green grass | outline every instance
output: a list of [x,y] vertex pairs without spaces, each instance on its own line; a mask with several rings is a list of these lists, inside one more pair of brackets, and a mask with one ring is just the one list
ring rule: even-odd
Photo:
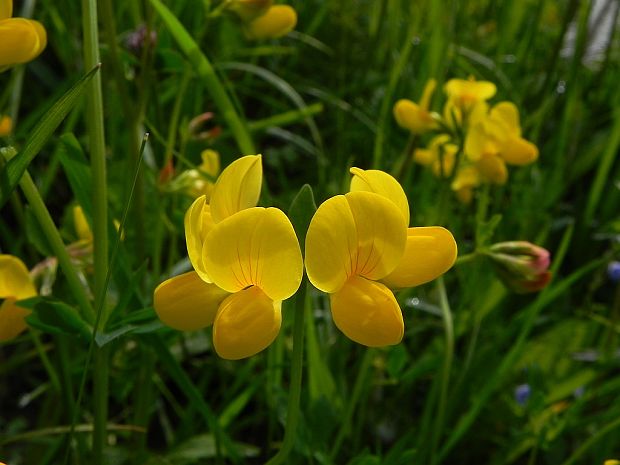
[[[36,61],[0,74],[0,113],[14,116],[14,133],[0,144],[15,147],[16,159],[2,167],[0,252],[19,256],[30,269],[52,256],[58,256],[58,269],[50,269],[52,296],[30,302],[37,316],[26,333],[0,345],[0,461],[9,465],[83,463],[173,465],[265,463],[283,449],[273,463],[370,465],[483,464],[602,464],[605,459],[620,458],[620,284],[609,279],[606,265],[620,254],[620,166],[616,156],[620,142],[620,54],[618,30],[598,63],[586,66],[582,58],[588,46],[588,21],[593,2],[559,1],[288,0],[300,17],[295,31],[282,39],[257,43],[246,40],[235,16],[208,14],[218,9],[217,1],[86,2],[38,0],[32,14],[47,27],[49,47]],[[193,198],[165,186],[161,171],[171,159],[177,173],[200,164],[200,152],[207,147],[219,151],[223,167],[243,154],[262,153],[265,180],[260,204],[289,211],[301,239],[314,204],[348,190],[350,166],[397,172],[410,201],[413,226],[442,225],[454,233],[462,260],[440,280],[398,293],[407,329],[402,344],[372,350],[349,341],[332,323],[328,298],[312,287],[284,304],[282,331],[269,349],[241,362],[218,359],[211,345],[211,331],[178,332],[161,325],[152,308],[152,292],[163,279],[189,269],[182,219]],[[407,159],[411,136],[393,121],[392,106],[399,97],[418,101],[427,78],[439,81],[431,108],[441,111],[446,80],[471,76],[497,84],[496,102],[509,99],[519,106],[524,136],[539,146],[540,159],[532,165],[511,168],[508,184],[478,190],[471,205],[459,204],[446,182]],[[540,293],[517,295],[504,288],[486,259],[470,254],[494,242],[525,239],[551,251],[553,281]],[[78,264],[62,247],[77,240],[70,209],[80,203],[95,232],[94,263]],[[156,43],[133,54],[125,45],[129,34],[142,25],[157,34]],[[200,140],[190,131],[189,121],[206,111],[214,114],[205,129],[218,128],[219,136]],[[523,406],[515,400],[515,387],[528,383],[532,394]],[[576,35],[573,52],[565,55],[564,35],[571,28]],[[98,60],[103,64],[92,81],[79,81]],[[124,223],[122,241],[112,222],[115,218]],[[87,41],[99,24],[99,44]],[[430,138],[424,135],[412,142],[424,147]],[[90,332],[100,311],[99,334]]]

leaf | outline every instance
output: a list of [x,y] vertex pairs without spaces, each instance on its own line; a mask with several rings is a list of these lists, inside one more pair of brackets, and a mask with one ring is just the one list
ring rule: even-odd
[[312,189],[308,184],[304,184],[291,203],[288,211],[288,215],[294,228],[298,238],[302,252],[304,251],[306,233],[311,220],[317,209]]
[[41,255],[49,257],[54,255],[54,254],[47,238],[33,212],[31,207],[27,206],[25,210],[25,215],[26,235],[28,240],[37,250]]
[[72,134],[65,134],[60,137],[62,143],[59,158],[68,181],[75,196],[78,202],[82,208],[87,218],[91,218],[92,212],[92,176],[90,166],[76,137]]
[[75,105],[85,90],[87,84],[98,70],[101,66],[96,66],[73,85],[46,113],[41,120],[35,127],[23,148],[20,152],[7,163],[0,173],[0,208],[4,205],[32,161],[69,112]]
[[20,302],[21,305],[32,309],[33,313],[29,315],[26,319],[29,325],[48,333],[57,334],[67,334],[81,337],[84,341],[88,341],[92,334],[90,326],[82,319],[76,309],[60,301],[49,298],[42,297],[39,297]]

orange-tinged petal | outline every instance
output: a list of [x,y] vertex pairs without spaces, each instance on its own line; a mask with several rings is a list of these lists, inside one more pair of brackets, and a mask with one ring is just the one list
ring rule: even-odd
[[247,37],[254,40],[274,39],[282,37],[286,35],[294,29],[297,23],[297,14],[295,9],[288,5],[272,5],[266,12],[249,23],[245,29]]
[[30,278],[27,268],[21,260],[15,256],[4,254],[0,254],[0,298],[14,298],[18,300],[26,299],[37,295],[36,290]]
[[242,210],[256,206],[260,195],[262,180],[262,160],[261,155],[249,155],[240,158],[231,163],[221,174],[216,182],[211,195],[210,205],[212,218],[217,223],[234,214]]
[[0,21],[0,43],[3,45],[0,48],[0,67],[8,66],[27,62],[32,60],[40,54],[45,45],[41,40],[41,25],[35,21],[21,18],[11,18]]
[[17,336],[27,328],[27,324],[25,318],[32,312],[28,309],[15,305],[15,298],[7,298],[0,306],[0,342],[6,341],[12,339]]
[[10,134],[12,130],[12,119],[8,116],[4,115],[6,116],[0,116],[0,137],[4,137]]
[[502,144],[500,152],[500,156],[508,163],[514,165],[526,165],[532,163],[537,160],[539,153],[537,146],[523,138],[519,137],[511,137]]
[[0,21],[6,19],[11,18],[12,14],[13,2],[12,0],[0,0]]
[[209,275],[218,286],[230,292],[237,292],[249,286],[257,286],[270,298],[275,301],[284,300],[294,294],[300,285],[303,272],[303,263],[299,244],[292,225],[284,213],[276,208],[255,207],[243,210],[215,225],[207,238],[203,251],[203,260]]
[[401,185],[395,178],[381,170],[364,170],[354,167],[349,169],[353,176],[351,180],[350,187],[350,192],[363,191],[374,192],[394,202],[404,216],[406,225],[409,225],[410,214],[408,200],[406,195]]
[[257,287],[253,286],[227,297],[220,306],[213,326],[213,341],[215,349],[219,356],[226,359],[235,360],[249,357],[261,351],[270,345],[278,335],[281,324],[281,301],[275,302]]
[[450,269],[456,260],[457,254],[457,245],[451,232],[442,227],[434,226],[432,227],[416,227],[408,229],[407,245],[405,253],[397,268],[389,275],[382,280],[387,286],[394,289],[412,287],[420,285],[435,279]]
[[336,196],[329,199],[320,206],[311,221],[306,238],[306,269],[310,280],[314,286],[325,292],[331,293],[337,291],[351,276],[358,275],[374,280],[380,279],[390,273],[397,265],[404,252],[407,225],[401,212],[393,202],[382,196],[373,192],[357,191],[348,193],[344,196]]
[[206,203],[206,196],[203,195],[195,200],[186,212],[184,220],[186,243],[189,258],[194,269],[205,282],[210,283],[212,280],[206,270],[203,260],[203,249],[205,240],[214,225],[210,210],[210,206]]
[[462,104],[470,104],[479,101],[487,100],[494,96],[496,92],[496,86],[492,82],[486,81],[476,81],[471,79],[467,80],[459,79],[450,79],[445,85],[444,89],[449,98],[455,98]]
[[378,347],[397,344],[401,341],[404,333],[404,324],[401,310],[392,292],[383,284],[365,279],[355,275],[337,292],[330,296],[332,316],[335,324],[346,336],[358,343],[371,347]]
[[162,322],[174,329],[188,331],[201,329],[213,324],[219,305],[229,294],[214,284],[204,282],[196,272],[190,272],[171,278],[163,282],[155,289],[153,305],[158,316]]

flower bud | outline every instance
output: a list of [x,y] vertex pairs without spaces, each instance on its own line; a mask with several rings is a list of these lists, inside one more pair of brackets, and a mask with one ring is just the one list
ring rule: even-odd
[[490,247],[487,255],[491,260],[497,275],[503,281],[506,286],[515,292],[520,293],[536,292],[544,288],[550,282],[551,274],[548,269],[550,264],[550,255],[547,250],[526,241],[510,241],[495,244]]
[[258,40],[275,39],[280,38],[286,35],[294,29],[297,23],[297,14],[295,9],[288,5],[273,5],[263,14],[250,22],[246,24],[245,31],[247,37],[251,40]]
[[12,129],[12,119],[8,116],[0,116],[0,137],[4,137],[9,135],[11,133]]
[[607,271],[609,279],[613,282],[620,282],[620,262],[616,261],[613,261],[608,264]]

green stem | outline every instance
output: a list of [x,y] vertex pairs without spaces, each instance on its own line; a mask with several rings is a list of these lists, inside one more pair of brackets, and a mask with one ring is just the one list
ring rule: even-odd
[[42,344],[38,333],[36,330],[32,329],[29,333],[35,345],[36,350],[47,373],[51,383],[56,391],[59,393],[61,392],[61,387],[58,375],[57,374],[46,353],[45,349]]
[[[107,193],[105,143],[101,73],[96,73],[87,85],[87,105],[86,120],[89,139],[90,158],[93,177],[93,229],[94,297],[98,315],[96,319],[100,320],[100,312],[105,314],[104,305],[108,270]],[[108,359],[108,347],[95,350],[94,385],[94,402],[93,463],[99,465],[103,463],[103,454],[107,436]],[[87,69],[91,69],[100,63],[97,8],[97,0],[82,0],[82,12],[84,51],[84,64]],[[102,317],[101,328],[105,328],[106,318]]]
[[94,311],[92,307],[87,293],[74,268],[66,248],[49,212],[46,207],[33,181],[28,172],[25,172],[20,181],[20,186],[32,210],[35,217],[44,233],[53,252],[56,256],[59,264],[67,280],[67,282],[84,318],[91,323],[94,321]]
[[431,445],[431,465],[437,463],[438,459],[437,450],[443,427],[447,401],[451,370],[454,354],[454,337],[453,320],[443,277],[437,278],[437,288],[439,293],[440,305],[445,335],[445,356],[441,376],[441,383],[438,402],[437,414],[435,420],[434,428]]
[[243,154],[252,154],[256,153],[252,139],[244,121],[237,112],[223,85],[209,60],[201,51],[198,45],[185,28],[168,8],[159,0],[149,0],[157,12],[161,16],[173,37],[196,71],[205,87],[209,92],[219,111],[231,130],[239,147]]
[[109,345],[95,349],[95,355],[93,377],[94,412],[93,443],[92,447],[94,463],[100,465],[104,463],[103,451],[107,443],[108,394],[109,372]]
[[297,426],[300,418],[300,403],[302,383],[303,363],[304,331],[305,312],[307,308],[306,301],[306,293],[308,285],[306,276],[304,277],[298,292],[295,297],[295,313],[293,335],[293,347],[291,367],[291,374],[287,412],[287,417],[284,438],[280,450],[265,465],[277,465],[285,463],[295,443]]
[[342,421],[332,448],[329,455],[332,462],[334,462],[336,457],[345,438],[350,431],[353,414],[367,381],[368,372],[370,368],[374,355],[374,351],[369,348],[366,351],[362,360],[355,382],[352,393],[345,410],[343,422]]

